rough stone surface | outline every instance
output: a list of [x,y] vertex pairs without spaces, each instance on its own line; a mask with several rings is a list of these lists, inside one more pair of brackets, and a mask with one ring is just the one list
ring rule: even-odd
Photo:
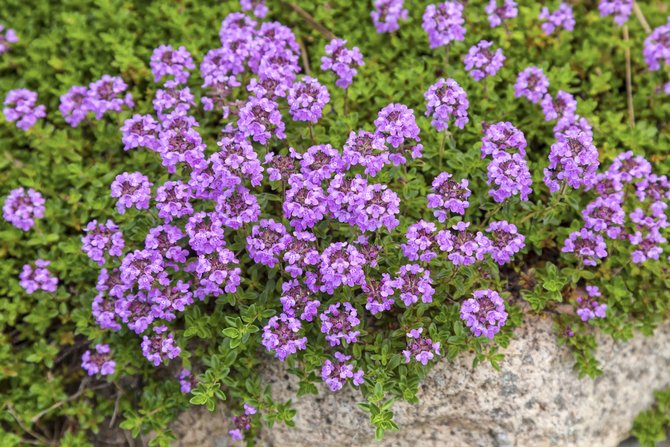
[[[273,383],[274,393],[278,399],[293,399],[297,412],[295,429],[279,426],[265,433],[261,445],[278,447],[318,445],[322,447],[362,446],[425,447],[449,446],[486,447],[533,446],[615,447],[628,436],[634,417],[653,402],[653,391],[670,386],[670,326],[660,327],[652,338],[639,335],[627,343],[616,343],[608,338],[601,339],[597,355],[605,373],[597,379],[579,378],[573,369],[573,359],[567,349],[558,347],[550,319],[528,317],[505,352],[506,356],[499,373],[486,364],[471,368],[472,358],[466,355],[453,362],[442,360],[429,374],[419,393],[421,403],[415,406],[400,401],[393,406],[401,431],[387,434],[383,443],[374,443],[372,430],[364,413],[357,408],[357,395],[348,388],[334,394],[321,388],[320,395],[295,398],[296,382],[279,370],[266,374]],[[212,414],[195,410],[182,416],[175,429],[180,439],[178,446],[222,447],[228,445],[227,432],[228,417],[220,413]]]

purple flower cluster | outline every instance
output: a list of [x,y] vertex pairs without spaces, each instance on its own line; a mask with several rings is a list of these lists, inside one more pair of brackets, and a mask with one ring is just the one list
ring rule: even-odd
[[46,268],[50,265],[50,261],[39,259],[32,264],[25,264],[19,276],[20,281],[20,285],[28,294],[32,294],[37,291],[40,290],[51,293],[57,291],[57,286],[59,281],[57,277],[51,275],[51,272]]
[[87,255],[91,259],[101,266],[105,264],[106,261],[105,256],[113,256],[117,257],[121,256],[125,245],[123,235],[118,226],[111,219],[104,223],[98,223],[97,220],[91,220],[84,229],[87,234],[82,237],[82,249]]
[[455,265],[472,265],[477,261],[481,261],[490,250],[491,241],[480,231],[474,232],[467,230],[471,223],[461,221],[456,224],[450,229],[439,231],[436,236],[436,240],[441,250],[448,253],[447,258]]
[[326,87],[320,84],[318,80],[308,76],[304,76],[301,82],[294,83],[288,92],[287,99],[290,109],[290,114],[295,121],[305,121],[315,123],[321,118],[324,107],[330,101],[330,95]]
[[6,53],[9,49],[11,45],[10,44],[18,42],[19,40],[15,30],[9,28],[5,28],[4,24],[0,24],[0,55]]
[[379,173],[386,164],[389,164],[389,155],[384,136],[361,130],[357,132],[351,132],[346,142],[343,147],[342,161],[346,164],[347,169],[357,165],[363,166],[365,174],[374,177]]
[[185,394],[190,393],[193,388],[197,386],[197,380],[190,370],[184,368],[179,372],[178,378],[180,385],[180,391]]
[[445,222],[448,216],[448,212],[464,215],[466,210],[469,206],[468,199],[472,192],[468,189],[468,179],[462,179],[458,182],[454,180],[452,175],[446,172],[442,172],[433,180],[431,189],[435,192],[427,195],[427,205],[429,209],[434,209],[433,213],[439,222]]
[[668,22],[664,25],[655,28],[649,36],[645,39],[643,53],[646,62],[650,71],[655,71],[660,69],[662,62],[667,66],[670,66],[670,18],[668,18]]
[[85,119],[89,113],[94,113],[96,119],[101,120],[105,114],[112,112],[121,112],[124,105],[130,108],[135,107],[131,93],[124,93],[128,87],[120,77],[114,77],[107,75],[103,75],[102,78],[89,84],[88,88],[83,86],[74,86],[60,97],[60,102],[59,109],[66,122],[73,127],[77,127],[81,121]]
[[600,259],[607,257],[607,246],[602,236],[589,229],[583,228],[581,230],[571,233],[564,243],[562,250],[565,253],[574,253],[585,266],[596,266]]
[[320,315],[321,325],[321,332],[326,335],[326,340],[333,346],[341,345],[342,339],[348,343],[355,343],[360,332],[355,329],[360,323],[356,309],[348,302],[338,303],[329,305],[329,308]]
[[321,371],[321,375],[322,379],[333,392],[339,391],[350,378],[354,386],[359,386],[365,381],[363,380],[364,373],[362,369],[354,371],[354,365],[350,363],[346,363],[352,358],[339,352],[334,353],[335,360],[334,362],[328,359],[325,360]]
[[106,344],[96,344],[94,353],[87,349],[82,356],[82,360],[81,367],[91,376],[98,374],[102,376],[110,375],[114,373],[116,365],[115,361],[112,359],[110,347]]
[[319,266],[320,279],[322,283],[319,291],[333,294],[335,289],[341,286],[353,287],[357,285],[363,285],[365,282],[365,276],[363,268],[367,261],[365,257],[354,245],[343,242],[334,242],[324,249],[321,255],[321,262]]
[[263,346],[270,352],[275,351],[275,357],[283,361],[291,354],[295,354],[298,350],[302,350],[306,349],[307,338],[301,334],[301,324],[300,320],[284,313],[277,316],[272,317],[263,329],[262,342]]
[[539,19],[543,22],[541,26],[542,30],[547,34],[550,35],[557,29],[562,28],[567,31],[571,31],[574,29],[575,23],[572,6],[570,4],[562,2],[559,5],[556,11],[550,12],[549,8],[545,6],[542,9],[539,15]]
[[366,296],[367,300],[365,307],[373,316],[382,312],[390,310],[394,302],[393,295],[395,292],[396,281],[392,280],[389,274],[384,273],[381,280],[370,279],[361,287]]
[[599,5],[599,9],[601,16],[605,17],[613,14],[615,23],[620,26],[624,25],[627,22],[632,11],[634,0],[600,0]]
[[606,316],[607,304],[601,304],[595,299],[601,296],[601,292],[597,286],[586,286],[587,298],[580,296],[576,297],[576,314],[580,317],[581,321],[586,322],[595,318],[605,318]]
[[376,128],[375,134],[383,138],[392,148],[389,152],[388,157],[389,161],[397,166],[406,163],[405,153],[409,153],[413,159],[421,158],[423,146],[420,143],[420,130],[416,122],[413,110],[402,104],[396,103],[391,103],[380,110],[377,119],[373,122]]
[[[250,405],[244,403],[244,414],[237,416],[233,416],[232,421],[235,428],[230,430],[228,432],[232,439],[241,441],[244,437],[243,432],[247,431],[251,429],[251,417],[257,413],[257,409]],[[247,0],[250,1],[255,1],[253,0]]]
[[12,122],[16,122],[16,126],[20,129],[26,131],[32,127],[40,119],[46,117],[46,106],[37,104],[38,96],[35,92],[25,89],[16,89],[8,92],[5,98],[4,103],[3,113],[7,121]]
[[179,356],[181,349],[175,343],[173,334],[167,332],[167,327],[164,325],[154,327],[153,332],[155,333],[150,336],[144,335],[141,345],[142,353],[154,366],[158,366],[167,359],[173,359]]
[[151,187],[153,185],[146,176],[138,172],[129,173],[125,172],[115,177],[114,181],[111,185],[111,197],[118,198],[117,205],[117,210],[120,214],[124,214],[126,209],[134,207],[138,209],[148,209],[151,196]]
[[269,10],[266,4],[266,0],[240,0],[240,5],[243,11],[251,11],[253,15],[259,18],[264,18],[268,14]]
[[320,303],[312,292],[306,286],[301,284],[296,278],[282,284],[282,295],[280,299],[285,314],[294,318],[298,317],[302,320],[311,322],[317,314]]
[[548,79],[541,68],[530,66],[519,73],[514,87],[515,89],[515,97],[519,97],[523,96],[533,103],[538,103],[544,97],[547,92],[549,85]]
[[191,55],[185,47],[181,46],[176,50],[168,45],[162,45],[154,49],[151,57],[150,66],[156,82],[158,82],[165,77],[173,76],[175,81],[180,84],[185,84],[190,76],[189,70],[193,70],[195,67]]
[[499,122],[493,124],[483,123],[482,126],[484,135],[482,139],[482,145],[481,150],[483,158],[488,155],[492,155],[500,151],[511,153],[517,152],[522,156],[527,155],[525,150],[527,143],[524,134],[510,122]]
[[541,101],[541,105],[546,121],[558,120],[563,121],[574,121],[575,119],[577,107],[577,102],[572,94],[561,90],[559,90],[554,99],[548,92]]
[[519,234],[516,226],[505,221],[497,221],[490,224],[486,230],[490,236],[490,254],[493,260],[500,265],[510,262],[513,256],[525,247],[525,237],[521,234]]
[[446,2],[435,4],[428,4],[423,15],[423,21],[422,25],[424,30],[428,35],[430,48],[433,49],[450,44],[453,41],[464,41],[466,30],[464,26],[463,9],[463,4],[455,1],[446,1]]
[[388,33],[396,31],[399,29],[399,21],[402,20],[404,21],[408,19],[408,10],[404,6],[404,0],[374,0],[373,4],[374,8],[370,14],[374,25],[378,33]]
[[285,139],[285,126],[277,102],[263,97],[251,96],[245,104],[240,108],[239,115],[238,126],[240,131],[247,137],[252,137],[253,140],[264,145],[272,138],[273,134],[279,139]]
[[516,18],[518,14],[518,9],[516,1],[512,0],[494,0],[490,0],[485,9],[491,29],[501,25],[505,25],[505,21]]
[[11,191],[4,202],[3,209],[3,216],[5,220],[21,230],[26,231],[30,230],[35,223],[35,220],[44,217],[45,207],[45,201],[41,194],[31,188],[27,190],[22,186]]
[[399,271],[392,283],[387,281],[387,285],[395,289],[399,292],[400,298],[407,307],[419,301],[426,303],[431,303],[435,291],[432,285],[432,279],[430,275],[430,271],[417,264],[407,264],[400,267]]
[[325,71],[330,70],[336,75],[337,79],[335,85],[343,89],[347,89],[353,81],[353,77],[357,74],[356,66],[364,66],[363,56],[360,51],[356,46],[351,49],[346,48],[347,41],[340,39],[333,39],[325,48],[326,55],[321,58],[321,69]]
[[433,119],[431,123],[439,132],[447,129],[449,121],[453,116],[456,126],[462,129],[469,120],[467,112],[469,104],[466,92],[460,86],[455,80],[441,78],[438,82],[434,84],[423,94],[426,101],[426,116],[432,116]]
[[505,60],[502,49],[499,48],[494,51],[488,49],[494,44],[489,41],[483,40],[470,48],[464,59],[465,68],[469,73],[471,77],[477,81],[481,80],[488,76],[494,76],[502,67]]
[[408,339],[407,342],[407,349],[402,351],[405,358],[405,362],[408,363],[412,360],[420,363],[425,366],[437,355],[440,355],[441,342],[434,342],[429,338],[422,335],[423,331],[423,328],[409,330],[411,331],[406,334]]
[[436,226],[434,223],[421,220],[409,226],[406,235],[407,242],[401,245],[404,256],[411,261],[417,261],[428,262],[437,257],[435,238]]
[[595,175],[599,166],[598,151],[592,140],[592,133],[575,129],[570,129],[556,134],[557,142],[552,144],[549,156],[549,165],[544,171],[544,181],[551,192],[558,191],[563,184],[576,189],[588,189],[592,187],[595,180]]
[[505,324],[508,315],[505,309],[505,305],[503,300],[497,292],[489,289],[473,291],[473,298],[466,300],[462,303],[460,317],[470,329],[474,336],[478,337],[482,335],[491,339],[498,333]]
[[251,233],[247,238],[247,251],[252,260],[256,262],[272,268],[279,262],[279,257],[286,249],[292,238],[291,236],[287,234],[285,226],[283,224],[276,222],[272,219],[262,219],[259,224],[253,227]]
[[[133,148],[144,147],[157,152],[160,148],[159,132],[161,128],[158,122],[150,115],[142,115],[136,114],[131,118],[125,120],[124,124],[121,128],[122,136],[122,141],[124,144],[124,150],[135,149]],[[77,122],[82,120],[85,116],[85,112],[84,115],[77,118]]]

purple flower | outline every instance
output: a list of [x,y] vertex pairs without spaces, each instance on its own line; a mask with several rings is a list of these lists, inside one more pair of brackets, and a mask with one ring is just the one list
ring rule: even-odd
[[587,266],[596,266],[600,259],[607,257],[607,247],[602,236],[586,228],[582,228],[581,230],[571,233],[565,242],[561,252],[568,253],[573,253]]
[[247,251],[252,260],[256,262],[272,268],[279,262],[279,258],[286,249],[292,238],[291,236],[287,234],[286,229],[282,223],[275,222],[273,219],[262,219],[259,223],[252,228],[251,233],[247,238]]
[[192,267],[200,280],[200,288],[194,292],[195,296],[201,299],[209,295],[215,296],[219,296],[225,293],[235,293],[238,287],[241,283],[241,269],[235,265],[240,264],[231,250],[224,248],[219,248],[215,253],[205,254],[200,255]]
[[243,432],[250,430],[251,426],[251,416],[256,414],[257,410],[252,406],[244,403],[244,414],[237,416],[233,416],[232,421],[236,429],[232,429],[228,432],[233,440],[243,440],[244,437]]
[[555,99],[548,93],[544,96],[541,102],[541,105],[546,121],[550,121],[559,119],[564,120],[574,120],[577,107],[577,102],[572,94],[559,90]]
[[405,358],[405,362],[409,363],[412,359],[420,363],[425,366],[437,355],[441,354],[440,349],[441,347],[440,342],[434,342],[429,338],[422,335],[423,331],[423,328],[409,330],[411,331],[406,334],[408,339],[407,342],[407,349],[402,351]]
[[283,307],[283,311],[286,315],[306,321],[311,322],[317,314],[320,303],[308,288],[295,279],[293,279],[282,284],[282,294],[280,301]]
[[260,214],[260,206],[255,195],[251,194],[248,189],[242,186],[225,190],[217,199],[216,206],[216,210],[222,220],[223,225],[234,229],[238,229],[248,223],[256,222]]
[[186,232],[189,237],[189,244],[194,251],[198,254],[205,254],[214,253],[225,245],[223,223],[221,215],[215,212],[197,212],[190,217],[185,227]]
[[283,258],[286,263],[283,269],[294,278],[296,278],[303,274],[304,270],[321,263],[320,254],[316,247],[316,236],[310,232],[302,231],[294,231],[293,236],[287,246]]
[[79,123],[85,119],[89,110],[86,107],[85,101],[88,91],[87,87],[81,86],[73,86],[68,91],[60,97],[60,102],[59,109],[65,121],[73,127],[77,127]]
[[340,345],[342,340],[348,343],[353,343],[357,342],[357,338],[360,334],[360,331],[354,329],[361,323],[358,318],[356,309],[348,302],[338,303],[329,305],[329,308],[320,315],[321,325],[321,332],[326,334],[326,340],[330,343],[331,347]]
[[197,386],[198,382],[196,377],[192,373],[190,370],[184,368],[179,372],[178,378],[180,385],[180,391],[185,394],[190,393],[193,388]]
[[116,364],[114,360],[112,360],[109,345],[105,344],[96,344],[94,353],[87,349],[82,356],[82,368],[87,371],[88,375],[91,376],[98,374],[102,376],[110,375],[114,373]]
[[493,76],[502,68],[505,57],[501,48],[499,48],[493,52],[488,49],[494,44],[489,41],[483,40],[471,47],[466,55],[464,60],[465,64],[465,68],[469,73],[471,77],[477,81],[481,80],[488,76]]
[[263,18],[268,14],[269,10],[266,4],[265,0],[240,0],[240,4],[243,11],[251,11],[253,15],[259,18]]
[[19,41],[18,37],[13,29],[9,28],[5,28],[5,26],[0,23],[0,55],[3,54],[9,50],[10,44],[15,43]]
[[145,332],[157,318],[165,317],[164,313],[160,312],[156,312],[151,300],[144,291],[139,291],[138,293],[126,295],[116,301],[114,308],[116,314],[128,328],[139,335]]
[[306,349],[307,338],[301,334],[301,321],[284,313],[270,318],[267,325],[263,328],[262,341],[263,346],[270,352],[275,351],[275,357],[283,361],[291,354],[295,354],[298,350],[302,350]]
[[655,202],[662,201],[670,201],[670,182],[665,175],[661,176],[653,174],[647,174],[640,181],[635,184],[637,197],[640,201],[644,201],[648,199]]
[[300,231],[310,228],[323,219],[326,212],[326,198],[321,186],[313,183],[300,174],[295,174],[290,176],[288,182],[289,188],[286,192],[286,196],[283,205],[284,218],[290,219],[290,225]]
[[413,158],[421,158],[423,145],[419,144],[420,140],[419,134],[420,130],[417,125],[413,110],[402,104],[396,103],[391,103],[379,111],[378,118],[373,122],[376,127],[375,134],[384,137],[386,142],[392,146],[393,150],[389,155],[389,161],[397,166],[406,163],[406,159],[403,152],[408,150]]
[[399,220],[395,217],[400,211],[399,206],[400,200],[397,194],[393,191],[389,189],[387,185],[377,184],[367,185],[365,189],[362,193],[360,202],[354,212],[354,217],[355,225],[363,231],[375,231],[383,226],[390,232],[399,225]]
[[425,269],[417,264],[407,264],[400,267],[399,271],[392,285],[400,293],[400,297],[406,307],[419,301],[426,303],[431,303],[435,291],[432,286],[432,281],[429,270]]
[[281,114],[277,103],[267,98],[258,98],[252,95],[245,104],[240,108],[239,115],[238,126],[240,131],[247,137],[251,136],[253,140],[263,145],[266,144],[273,134],[279,139],[285,139],[284,130],[285,126],[281,118]]
[[51,272],[46,268],[50,265],[50,261],[38,259],[32,264],[25,264],[19,276],[20,281],[20,285],[28,294],[32,294],[37,291],[40,290],[51,293],[55,292],[59,281],[57,277],[51,275]]
[[635,249],[631,255],[631,259],[634,264],[638,264],[643,263],[649,260],[658,260],[664,249],[659,245],[666,243],[667,239],[661,235],[658,229],[652,229],[649,231],[637,231],[629,235],[629,241]]
[[497,202],[500,203],[513,196],[518,195],[521,200],[526,201],[531,192],[532,178],[526,161],[523,156],[518,153],[511,154],[501,151],[493,153],[493,159],[489,164],[487,170],[488,179],[486,184],[493,185],[488,194]]
[[[269,181],[287,181],[291,175],[299,173],[296,164],[296,158],[291,155],[280,155],[273,152],[268,152],[265,157],[264,161]],[[295,152],[292,147],[288,149],[291,153]]]
[[600,297],[601,295],[598,286],[586,286],[588,297],[586,298],[579,296],[576,299],[576,313],[584,323],[595,318],[605,318],[608,305],[599,303],[595,298]]
[[322,181],[329,179],[335,174],[343,171],[343,164],[341,156],[338,150],[334,148],[329,144],[312,146],[302,155],[294,153],[294,157],[300,160],[301,172],[307,180],[315,184],[321,184]]
[[157,250],[136,250],[125,255],[122,261],[120,269],[121,273],[121,279],[128,290],[137,283],[140,290],[149,290],[157,283],[166,287],[170,282],[164,269],[164,261],[162,255]]
[[193,214],[193,208],[190,201],[193,197],[192,191],[190,186],[179,181],[168,181],[156,189],[156,207],[159,211],[158,216],[163,219],[167,223],[172,222],[172,220]]
[[600,0],[599,7],[600,14],[604,17],[606,16],[613,15],[615,23],[620,26],[627,22],[632,10],[634,0]]
[[373,315],[390,310],[394,302],[393,296],[395,292],[396,281],[391,279],[390,274],[384,273],[381,280],[367,280],[365,284],[361,286],[363,291],[366,294],[367,300],[365,308]]
[[577,189],[581,188],[590,189],[594,184],[596,177],[596,172],[599,166],[598,151],[592,142],[592,134],[577,130],[567,130],[566,132],[557,134],[557,142],[551,146],[549,158],[550,164],[544,171],[544,181],[552,192],[558,191],[562,184],[566,184],[571,187]]
[[491,244],[490,249],[491,258],[500,265],[510,262],[513,256],[525,247],[525,237],[521,234],[519,234],[516,226],[505,221],[497,221],[490,224],[486,230],[490,235]]
[[549,82],[542,69],[531,65],[519,73],[515,86],[515,97],[519,97],[524,96],[533,103],[538,103],[544,96],[547,92],[549,86]]
[[364,371],[361,369],[355,372],[353,364],[347,362],[352,358],[339,352],[334,352],[335,363],[328,359],[325,360],[321,370],[321,375],[322,379],[331,390],[331,391],[335,392],[341,389],[347,381],[348,379],[352,379],[352,382],[356,387],[364,382]]
[[130,108],[134,107],[134,102],[130,93],[125,94],[125,96],[121,97],[127,88],[126,83],[119,77],[114,77],[107,75],[103,75],[102,78],[91,83],[88,88],[86,97],[83,105],[86,111],[92,111],[95,115],[96,119],[100,120],[107,113],[111,111],[116,112],[121,112],[123,104]]
[[568,31],[573,31],[575,24],[572,7],[570,4],[562,2],[559,5],[556,11],[550,12],[548,7],[544,6],[539,15],[539,19],[543,22],[541,26],[542,30],[548,35],[550,35],[557,29],[562,28]]
[[5,98],[4,103],[3,113],[7,121],[12,122],[16,122],[16,126],[20,129],[26,131],[32,127],[39,119],[46,117],[46,106],[37,104],[38,94],[26,89],[16,89],[8,92]]
[[158,89],[152,102],[155,111],[160,120],[164,120],[168,115],[173,114],[180,116],[186,115],[191,108],[195,106],[194,96],[188,87],[182,87],[177,81],[171,80],[165,83],[165,89]]
[[3,216],[5,220],[14,226],[24,231],[30,230],[35,223],[35,220],[44,217],[45,207],[45,201],[41,194],[31,188],[27,190],[22,187],[11,190],[4,203],[3,208]]
[[331,217],[338,220],[343,223],[347,223],[352,226],[357,225],[357,220],[364,202],[363,196],[368,186],[367,180],[358,174],[352,178],[344,175],[346,174],[336,174],[334,178],[330,182],[327,189],[328,196],[327,200],[328,210]]
[[325,55],[321,59],[321,69],[325,71],[330,70],[336,75],[337,79],[335,85],[343,89],[347,89],[353,81],[353,78],[358,72],[355,67],[364,65],[363,57],[360,51],[356,46],[351,49],[346,48],[347,41],[340,39],[333,39],[325,47]]
[[464,41],[466,30],[464,26],[463,11],[464,7],[461,3],[454,1],[448,1],[441,3],[428,5],[423,15],[423,29],[427,33],[431,49],[447,45],[453,41]]
[[364,173],[372,177],[376,176],[389,161],[389,156],[384,137],[364,130],[360,130],[357,132],[351,132],[343,148],[342,160],[345,164],[347,169],[355,165],[359,165],[365,168]]
[[489,289],[473,291],[473,297],[463,302],[461,306],[461,312],[460,317],[470,329],[474,336],[478,337],[482,335],[491,339],[496,335],[505,324],[508,315],[505,309],[504,301],[497,292]]
[[145,357],[156,367],[168,359],[173,359],[179,356],[182,350],[175,344],[173,333],[166,333],[167,327],[163,325],[153,328],[154,334],[150,337],[145,335],[141,344],[142,352]]
[[321,263],[319,269],[320,276],[323,283],[320,291],[333,294],[335,289],[343,285],[352,287],[366,283],[363,268],[366,263],[365,257],[352,245],[345,242],[333,242],[321,253]]
[[119,228],[112,220],[107,220],[105,224],[100,224],[95,220],[91,220],[84,229],[87,234],[82,239],[82,249],[87,255],[91,259],[96,262],[101,266],[105,264],[105,255],[121,257],[125,244],[122,233]]
[[408,10],[404,8],[404,0],[374,0],[373,4],[374,8],[370,14],[374,25],[378,33],[388,33],[396,31],[399,29],[399,21],[402,20],[404,21],[408,19]]
[[513,0],[502,0],[502,4],[499,5],[499,0],[490,0],[485,9],[491,28],[494,28],[502,24],[507,20],[517,17],[518,13],[517,3]]
[[225,136],[216,143],[221,148],[219,152],[212,155],[210,159],[212,163],[212,167],[214,171],[226,170],[231,174],[243,179],[249,179],[252,186],[259,186],[263,178],[262,174],[263,168],[258,160],[258,156],[250,142],[240,133],[237,133],[232,137]]
[[481,150],[483,158],[488,155],[492,155],[499,151],[504,151],[511,154],[516,150],[524,158],[526,154],[525,150],[527,143],[524,134],[509,122],[499,122],[494,124],[482,123],[482,128],[484,133]]
[[153,50],[150,63],[155,82],[159,81],[164,77],[173,76],[176,81],[181,84],[185,84],[190,76],[190,71],[195,68],[191,55],[185,47],[181,45],[176,51],[170,45],[162,45]]
[[466,93],[455,80],[441,78],[424,93],[424,97],[426,101],[426,116],[432,116],[432,120],[431,125],[441,132],[447,129],[449,121],[453,117],[456,126],[462,129],[469,120],[467,112],[469,106],[469,102]]
[[655,71],[661,69],[661,63],[663,63],[667,66],[670,66],[670,18],[669,16],[667,23],[654,29],[650,35],[645,39],[643,53],[646,62],[650,71]]
[[167,259],[179,263],[185,263],[189,254],[188,250],[183,248],[176,243],[185,237],[181,228],[171,225],[164,224],[150,229],[145,239],[145,249],[158,251],[163,256]]
[[401,244],[401,248],[405,257],[412,261],[416,261],[420,260],[424,262],[429,262],[438,256],[434,250],[436,246],[435,239],[436,226],[434,223],[421,220],[416,223],[409,226],[406,235],[407,243]]
[[468,179],[462,179],[458,182],[454,181],[452,175],[446,172],[442,172],[432,181],[432,191],[435,192],[427,195],[428,208],[434,209],[433,213],[440,223],[447,221],[448,212],[464,215],[466,210],[469,206],[468,199],[472,193],[468,188]]
[[614,194],[606,196],[599,196],[592,202],[588,204],[586,208],[581,211],[585,222],[584,226],[597,232],[603,234],[612,239],[617,239],[622,232],[626,214],[622,208],[622,196]]
[[327,88],[319,83],[317,79],[308,76],[304,76],[301,82],[294,83],[288,91],[287,100],[290,107],[290,113],[294,121],[305,121],[315,123],[321,118],[324,107],[330,100],[330,95]]
[[477,261],[481,261],[490,250],[491,241],[479,231],[475,233],[468,230],[470,222],[459,222],[450,229],[440,231],[436,236],[436,240],[439,245],[441,250],[448,253],[447,258],[455,265],[469,265],[473,264]]
[[628,151],[619,154],[613,161],[607,172],[618,174],[618,178],[625,183],[629,183],[636,179],[642,179],[643,181],[651,176],[652,166],[643,156],[636,156],[632,151]]
[[143,115],[135,114],[133,117],[126,120],[121,128],[122,134],[122,140],[124,144],[124,150],[127,150],[139,147],[144,147],[157,152],[160,148],[160,141],[158,137],[160,129],[159,123],[150,115]]
[[124,214],[126,209],[134,207],[138,209],[148,209],[151,196],[151,187],[153,183],[149,182],[148,178],[139,172],[128,173],[128,171],[116,176],[114,181],[111,185],[111,197],[119,199],[117,203],[117,210],[120,214]]
[[165,127],[164,121],[164,128],[160,132],[160,146],[159,151],[162,161],[162,165],[166,167],[169,173],[175,173],[177,164],[184,163],[193,168],[203,161],[204,157],[204,151],[206,147],[203,143],[202,139],[198,132],[193,128],[189,127]]

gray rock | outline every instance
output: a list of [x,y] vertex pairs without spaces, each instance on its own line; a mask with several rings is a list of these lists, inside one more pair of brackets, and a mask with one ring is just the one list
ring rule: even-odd
[[[590,447],[614,447],[627,438],[635,415],[653,403],[653,391],[670,386],[670,327],[659,328],[653,337],[636,336],[629,342],[617,343],[603,336],[597,354],[605,374],[596,380],[587,378],[579,379],[573,368],[574,361],[568,350],[558,346],[550,319],[529,316],[507,349],[499,373],[486,364],[472,368],[472,357],[464,355],[452,362],[443,359],[431,371],[419,392],[420,404],[414,406],[403,402],[396,403],[394,409],[400,432],[388,432],[383,442],[375,444],[372,430],[365,415],[357,406],[358,396],[348,388],[334,394],[322,387],[319,396],[296,397],[296,380],[286,380],[280,366],[266,377],[273,383],[273,391],[278,399],[286,400],[292,398],[297,410],[295,429],[279,425],[264,433],[261,445],[338,447],[347,446],[432,447],[444,446],[491,447],[531,446]],[[228,419],[224,414],[193,410],[183,415],[175,426],[181,447],[225,447]]]

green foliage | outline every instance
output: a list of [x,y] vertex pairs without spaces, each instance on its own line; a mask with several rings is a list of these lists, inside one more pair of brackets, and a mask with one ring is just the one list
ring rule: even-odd
[[658,443],[667,439],[667,434],[670,427],[670,389],[666,389],[655,393],[655,403],[650,409],[639,414],[634,422],[632,433],[639,441],[642,446],[647,447],[654,447]]
[[[498,369],[513,332],[532,313],[556,315],[557,333],[575,332],[575,336],[559,338],[574,350],[579,374],[595,377],[600,371],[594,354],[597,329],[617,339],[629,339],[636,329],[649,335],[668,315],[668,263],[648,263],[642,268],[629,264],[630,250],[623,244],[611,244],[610,255],[598,269],[585,269],[559,252],[565,237],[579,227],[579,212],[593,195],[573,191],[551,197],[542,184],[542,173],[553,138],[552,123],[545,123],[537,106],[513,97],[515,75],[530,64],[545,68],[553,93],[562,88],[579,98],[579,113],[591,122],[603,165],[624,149],[648,156],[657,174],[669,174],[670,101],[656,92],[664,75],[647,71],[642,58],[643,28],[632,18],[630,25],[636,127],[627,125],[623,38],[611,19],[601,19],[590,1],[575,5],[576,30],[547,37],[541,32],[537,18],[541,3],[522,1],[518,18],[510,23],[509,35],[503,28],[490,29],[483,12],[484,0],[466,2],[467,41],[452,44],[447,67],[443,52],[429,49],[420,19],[428,0],[413,2],[409,21],[395,34],[377,35],[369,18],[370,1],[294,1],[323,26],[361,49],[366,61],[348,92],[349,114],[344,116],[344,95],[318,67],[327,39],[291,7],[270,0],[270,17],[291,27],[304,47],[313,72],[330,89],[332,107],[314,130],[315,140],[341,148],[351,129],[370,129],[379,109],[391,102],[404,102],[420,117],[425,110],[423,94],[440,76],[454,77],[470,95],[470,122],[463,131],[453,129],[446,141],[445,156],[440,156],[441,137],[424,117],[419,120],[425,157],[405,167],[386,169],[375,181],[390,184],[403,201],[401,225],[393,234],[379,237],[391,272],[404,263],[396,243],[411,222],[431,216],[424,199],[433,178],[444,169],[469,180],[473,193],[467,219],[480,225],[493,219],[513,222],[526,237],[527,249],[503,269],[492,263],[455,269],[443,260],[435,261],[435,302],[416,304],[400,315],[365,318],[364,343],[350,346],[350,353],[367,374],[359,407],[368,413],[378,439],[388,430],[398,430],[391,407],[398,398],[417,403],[416,393],[428,369],[403,360],[406,329],[424,326],[434,340],[440,340],[446,361],[473,352],[473,363]],[[37,91],[49,117],[24,134],[0,117],[0,198],[19,185],[40,190],[47,200],[46,216],[27,234],[1,221],[0,231],[0,447],[26,445],[94,446],[103,427],[118,426],[133,436],[153,432],[150,445],[166,446],[172,438],[168,423],[190,403],[213,410],[223,404],[236,411],[246,402],[260,409],[265,424],[293,424],[292,402],[276,402],[257,373],[270,358],[259,345],[259,330],[277,311],[282,275],[244,259],[244,281],[237,293],[190,306],[173,326],[182,352],[180,362],[156,369],[142,357],[137,336],[126,331],[110,333],[97,328],[90,311],[98,269],[81,251],[82,227],[90,220],[112,218],[123,226],[127,246],[140,246],[155,215],[132,210],[123,216],[116,215],[108,186],[119,172],[140,170],[158,184],[168,178],[154,154],[144,151],[123,152],[118,128],[133,113],[149,113],[155,89],[148,63],[152,50],[160,44],[185,45],[199,64],[207,50],[217,47],[220,22],[229,12],[239,10],[237,1],[198,1],[64,0],[59,2],[6,0],[0,3],[2,23],[15,29],[22,40],[0,59],[0,92],[22,87]],[[479,156],[482,122],[510,121],[525,132],[535,191],[529,202],[496,206],[486,194],[486,164]],[[123,76],[137,101],[136,109],[71,129],[58,113],[58,98],[73,85],[85,85],[106,73]],[[472,336],[459,318],[460,303],[475,289],[489,287],[504,293],[510,315],[507,325],[493,342]],[[473,81],[463,70],[462,59],[468,48],[482,39],[492,40],[506,52],[505,67],[485,84]],[[288,358],[287,369],[299,379],[299,395],[316,393],[320,367],[327,355],[323,336],[312,327],[308,349],[298,359]],[[39,257],[50,260],[62,283],[55,294],[27,294],[17,284],[21,266]],[[571,309],[575,294],[586,284],[599,284],[609,307],[607,318],[596,325],[582,324]],[[104,342],[112,345],[118,371],[108,380],[86,377],[79,364],[87,345]],[[669,393],[659,393],[657,406],[637,419],[634,433],[645,443],[659,439],[668,421]],[[292,125],[279,149],[312,145],[307,126]],[[198,385],[188,397],[181,394],[175,376],[180,365],[198,372]],[[661,0],[639,4],[653,27],[664,23],[667,10]],[[222,123],[210,115],[199,115],[208,147],[213,147]],[[266,190],[258,197],[264,209],[280,209],[281,191]],[[325,244],[342,234],[340,228],[322,223],[314,231]],[[364,298],[337,293],[329,302],[356,298],[361,316]],[[244,245],[243,234],[231,239],[227,245],[238,252]],[[195,73],[189,84],[197,90],[200,81]],[[258,148],[261,159],[267,149]]]

